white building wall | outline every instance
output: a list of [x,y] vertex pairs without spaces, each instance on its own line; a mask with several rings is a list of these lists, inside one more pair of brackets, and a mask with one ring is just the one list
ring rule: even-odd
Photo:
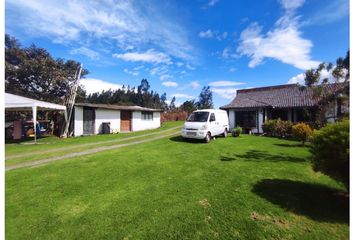
[[229,109],[229,123],[230,129],[231,131],[234,127],[235,129],[235,111],[233,109]]
[[257,128],[257,133],[263,133],[263,131],[262,126],[264,122],[263,121],[263,113],[264,115],[263,110],[264,109],[260,108],[258,110],[258,120],[259,132]]
[[96,109],[95,112],[96,117],[95,124],[95,134],[99,134],[102,133],[102,123],[106,122],[110,122],[110,129],[111,133],[114,131],[120,131],[120,110],[102,109]]
[[150,129],[154,129],[160,127],[161,123],[160,116],[160,112],[153,112],[153,119],[151,120],[143,120],[141,114],[142,116],[141,111],[133,111],[132,114],[132,131],[137,131]]
[[75,106],[74,117],[74,136],[79,136],[83,135],[83,107],[81,107]]

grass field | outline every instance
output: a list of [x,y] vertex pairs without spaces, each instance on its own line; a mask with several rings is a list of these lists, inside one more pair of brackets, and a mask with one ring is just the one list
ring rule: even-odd
[[44,166],[6,171],[6,239],[13,239],[349,239],[349,223],[348,200],[337,192],[345,190],[342,186],[322,174],[313,172],[308,161],[309,153],[307,147],[300,147],[297,142],[263,137],[243,135],[238,138],[218,138],[209,144],[182,141],[179,136],[162,139],[146,143],[56,162]]
[[182,122],[167,122],[157,129],[126,133],[85,136],[62,139],[53,136],[49,137],[40,138],[37,145],[32,141],[25,141],[7,144],[5,146],[6,159],[5,164],[7,166],[11,166],[19,163],[57,156],[61,156],[66,154],[83,151],[92,148],[114,145],[120,143],[127,143],[151,137],[165,134],[169,134],[173,132],[179,131],[180,127],[182,127]]

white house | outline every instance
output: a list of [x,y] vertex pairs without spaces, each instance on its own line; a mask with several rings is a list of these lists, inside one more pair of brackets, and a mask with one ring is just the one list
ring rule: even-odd
[[135,131],[159,128],[161,124],[160,113],[164,110],[147,108],[137,106],[124,106],[104,104],[76,103],[74,107],[72,122],[74,136],[88,135],[106,133]]

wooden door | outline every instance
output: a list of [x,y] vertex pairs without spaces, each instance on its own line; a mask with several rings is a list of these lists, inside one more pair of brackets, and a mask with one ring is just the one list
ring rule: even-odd
[[124,132],[127,131],[131,131],[131,126],[132,112],[130,111],[121,111],[121,119],[120,130]]
[[84,107],[83,112],[83,134],[86,135],[93,134],[95,133],[94,128],[95,130],[95,109],[91,108],[88,108]]

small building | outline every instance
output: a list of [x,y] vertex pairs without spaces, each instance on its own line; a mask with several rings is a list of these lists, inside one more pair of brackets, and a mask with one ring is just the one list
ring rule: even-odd
[[164,110],[147,108],[136,106],[125,106],[105,104],[77,103],[74,106],[74,111],[72,120],[73,124],[72,123],[73,129],[71,129],[75,137],[76,136],[98,134],[104,133],[125,132],[153,129],[160,127],[161,123],[160,118],[160,113]]
[[[241,126],[245,132],[263,133],[262,126],[265,121],[272,119],[288,120],[294,123],[299,122],[312,122],[318,108],[319,99],[315,93],[316,89],[304,87],[297,84],[282,85],[236,90],[236,96],[231,103],[221,107],[221,109],[227,110],[229,115],[229,124],[231,129],[237,126]],[[335,98],[328,106],[326,113],[326,118],[328,122],[334,122],[344,113],[349,112],[349,101],[344,102],[339,98]],[[329,84],[325,86],[324,90],[335,94],[349,85],[347,81],[346,83],[339,83]]]

